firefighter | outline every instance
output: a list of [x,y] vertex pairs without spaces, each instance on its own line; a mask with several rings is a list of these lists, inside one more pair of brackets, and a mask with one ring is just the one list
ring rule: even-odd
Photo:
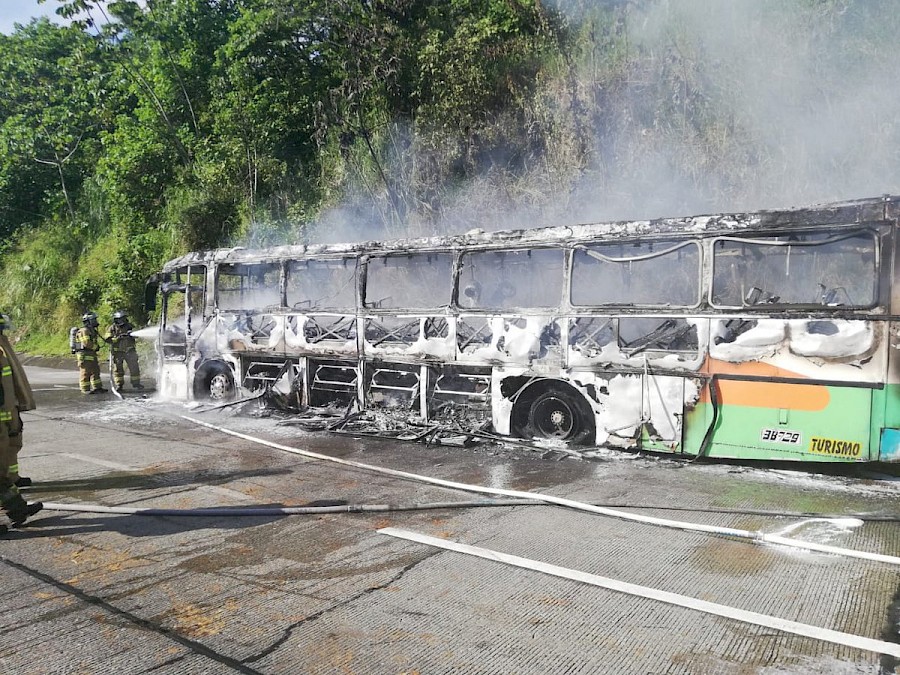
[[131,334],[133,327],[130,323],[125,312],[120,310],[113,313],[113,322],[105,336],[105,341],[111,345],[111,351],[114,367],[114,385],[117,390],[121,390],[124,385],[126,364],[129,371],[132,388],[136,390],[143,390],[144,386],[140,383],[140,371],[135,339]]
[[[0,347],[7,356],[10,362],[10,368],[9,375],[12,379],[18,402],[18,412],[32,410],[36,407],[32,391],[26,375],[6,334],[12,329],[12,325],[7,314],[0,314]],[[26,487],[32,485],[32,479],[19,475],[18,455],[22,445],[22,426],[21,419],[18,420],[19,433],[11,437],[15,455],[9,465],[8,469],[10,477],[18,487]],[[5,371],[0,377],[6,377]]]
[[[18,455],[22,445],[22,423],[20,415],[22,411],[34,409],[35,405],[32,391],[29,383],[10,343],[3,333],[11,327],[7,315],[0,315],[0,506],[6,513],[14,526],[19,526],[44,507],[41,502],[27,503],[19,492],[17,482],[24,483],[23,479],[18,476]],[[0,526],[0,532],[6,531],[6,526]],[[27,478],[27,485],[32,482]]]
[[99,326],[96,314],[92,312],[87,312],[82,317],[83,327],[74,330],[71,347],[76,356],[80,374],[79,384],[82,394],[106,393],[106,389],[102,387],[98,354],[101,338],[96,330]]

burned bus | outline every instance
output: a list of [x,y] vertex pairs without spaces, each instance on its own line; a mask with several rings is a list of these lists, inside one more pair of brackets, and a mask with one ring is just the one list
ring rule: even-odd
[[398,241],[195,252],[167,263],[152,285],[161,298],[158,388],[175,399],[227,401],[286,381],[299,407],[355,405],[364,410],[394,411],[427,423],[454,414],[489,426],[498,435],[717,458],[846,462],[900,462],[900,358],[897,333],[900,293],[893,293],[900,198],[880,197],[800,209],[540,228]]

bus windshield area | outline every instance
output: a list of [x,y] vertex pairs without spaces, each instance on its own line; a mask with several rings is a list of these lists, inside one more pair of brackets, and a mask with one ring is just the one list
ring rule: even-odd
[[162,311],[161,316],[163,353],[165,358],[184,359],[186,354],[185,345],[187,337],[202,330],[205,313],[206,267],[193,266],[178,270],[172,275],[172,279],[162,284],[160,288],[162,296]]

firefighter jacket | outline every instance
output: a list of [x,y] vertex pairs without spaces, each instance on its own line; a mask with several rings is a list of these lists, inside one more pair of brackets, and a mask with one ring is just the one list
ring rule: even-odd
[[36,407],[33,393],[30,384],[10,342],[5,335],[0,335],[0,385],[0,409],[4,418],[9,419],[14,410],[23,411],[32,410]]
[[90,330],[86,327],[82,327],[77,330],[74,341],[76,352],[92,354],[96,354],[99,348],[98,334],[94,331]]
[[132,325],[127,324],[121,326],[116,324],[111,325],[106,334],[105,338],[107,342],[111,344],[111,349],[114,355],[123,355],[131,351],[135,351],[136,347],[135,338],[131,336]]

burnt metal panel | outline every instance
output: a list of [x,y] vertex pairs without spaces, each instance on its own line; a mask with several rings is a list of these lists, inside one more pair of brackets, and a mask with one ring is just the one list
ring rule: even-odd
[[489,317],[460,317],[457,321],[456,331],[457,335],[457,345],[460,352],[474,349],[491,343],[493,332],[491,321]]
[[413,318],[403,317],[379,316],[365,318],[365,338],[367,342],[376,347],[384,343],[410,345],[418,341],[420,334],[420,320],[417,316]]
[[[356,316],[308,315],[303,330],[307,343],[314,344],[328,340],[351,341],[356,339]],[[296,317],[290,317],[289,321],[296,321]],[[292,323],[292,327],[296,328],[296,323]]]

